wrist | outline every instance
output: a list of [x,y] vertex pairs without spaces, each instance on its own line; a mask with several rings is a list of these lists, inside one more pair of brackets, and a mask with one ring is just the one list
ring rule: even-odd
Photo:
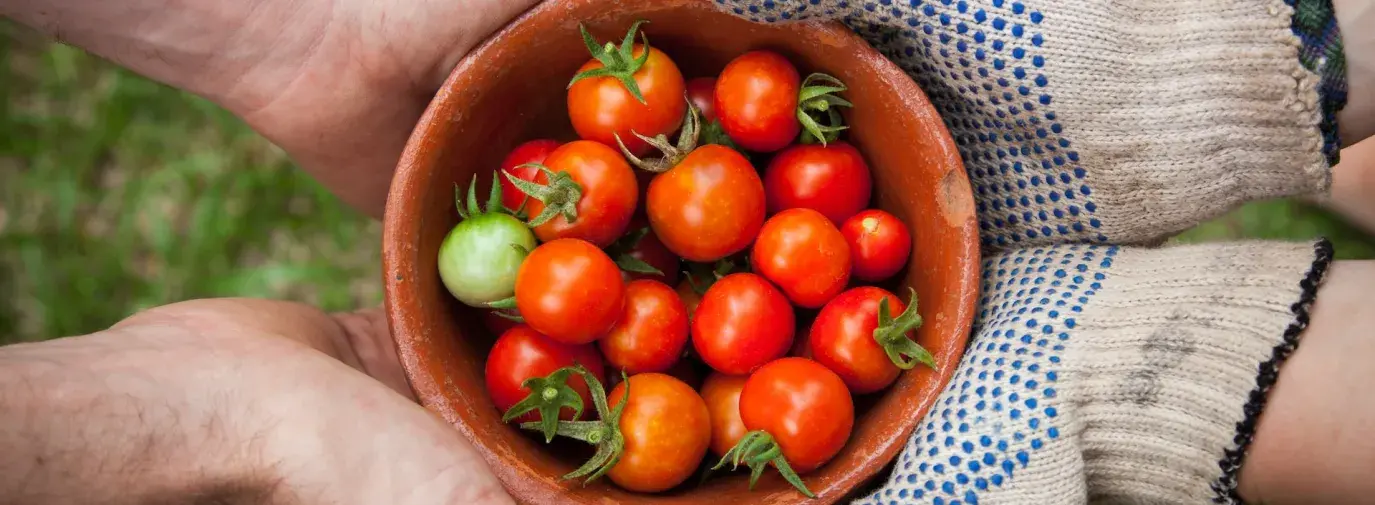
[[109,332],[39,344],[17,345],[0,349],[0,427],[0,490],[10,504],[35,504],[101,501],[117,496],[115,503],[177,503],[208,499],[214,502],[263,502],[276,491],[270,465],[262,460],[247,422],[231,409],[224,371],[159,358],[168,349],[141,345],[143,337]]
[[1347,103],[1338,116],[1341,137],[1344,145],[1352,145],[1375,134],[1375,33],[1368,28],[1375,25],[1375,5],[1367,0],[1332,0],[1345,57],[1347,93]]

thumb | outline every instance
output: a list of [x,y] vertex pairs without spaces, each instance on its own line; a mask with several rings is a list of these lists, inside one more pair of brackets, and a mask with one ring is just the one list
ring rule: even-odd
[[414,401],[415,397],[404,375],[385,317],[380,308],[375,308],[343,313],[328,314],[314,307],[296,302],[243,298],[218,298],[187,301],[154,308],[134,315],[114,325],[112,329],[135,325],[176,325],[204,338],[240,338],[244,335],[268,335],[304,344],[372,377],[393,390]]

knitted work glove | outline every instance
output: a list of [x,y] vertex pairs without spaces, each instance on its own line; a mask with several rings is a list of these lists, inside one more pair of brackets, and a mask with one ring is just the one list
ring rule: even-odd
[[1278,367],[1296,347],[1312,299],[1331,256],[1331,245],[1324,241],[1311,244],[1250,243],[1145,249],[1112,246],[1064,245],[1020,250],[987,258],[976,332],[957,373],[912,437],[882,488],[861,499],[860,503],[1015,504],[1151,503],[1160,504],[1236,503],[1236,476]]
[[[724,8],[759,22],[840,18],[911,75],[935,104],[961,150],[977,199],[984,244],[1000,248],[1066,242],[1148,243],[1216,216],[1247,200],[1326,191],[1338,150],[1334,114],[1344,101],[1344,66],[1329,0],[714,0]],[[1295,17],[1294,1],[1304,12]]]
[[1091,244],[1148,244],[1256,198],[1323,193],[1338,146],[1334,114],[1345,101],[1341,49],[1328,3],[1302,0],[1017,0],[715,0],[724,8],[762,23],[840,18],[911,74],[933,100],[958,144],[974,188],[986,257],[980,312],[961,368],[913,435],[882,487],[859,498],[861,503],[1006,504],[1145,503],[1236,503],[1236,477],[1278,368],[1295,347],[1331,253],[1329,244],[1247,243],[1159,249]]

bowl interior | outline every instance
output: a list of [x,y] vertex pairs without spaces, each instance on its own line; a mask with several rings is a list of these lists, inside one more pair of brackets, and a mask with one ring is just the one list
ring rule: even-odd
[[569,443],[551,446],[501,422],[483,387],[484,359],[495,337],[484,331],[479,314],[452,299],[438,279],[436,255],[443,237],[457,221],[453,199],[455,182],[465,186],[475,172],[485,188],[502,157],[519,142],[538,137],[574,140],[566,114],[565,84],[588,56],[577,29],[581,20],[599,41],[618,40],[635,19],[645,19],[649,42],[672,56],[687,78],[714,75],[733,57],[750,49],[768,48],[789,57],[803,73],[822,70],[850,85],[847,139],[864,153],[875,177],[876,206],[894,213],[910,226],[914,237],[912,265],[889,288],[903,294],[909,286],[916,289],[924,322],[917,340],[935,355],[939,370],[922,367],[905,373],[889,390],[856,399],[858,418],[849,444],[833,461],[803,478],[824,504],[852,494],[893,459],[955,369],[968,335],[977,290],[978,248],[971,192],[954,144],[932,106],[911,79],[841,25],[832,23],[755,24],[718,11],[712,2],[696,0],[573,0],[543,3],[525,14],[460,63],[425,113],[408,144],[392,186],[385,220],[384,263],[388,314],[403,366],[422,403],[468,437],[512,494],[525,503],[694,503],[734,498],[750,503],[788,503],[806,500],[770,471],[751,492],[744,473],[718,475],[698,487],[695,478],[668,493],[649,495],[626,492],[603,479],[588,486],[559,479],[591,453]]

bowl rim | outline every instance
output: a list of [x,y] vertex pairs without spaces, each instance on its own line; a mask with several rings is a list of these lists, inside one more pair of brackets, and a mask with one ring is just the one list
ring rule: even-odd
[[[521,30],[529,20],[557,7],[554,2],[539,2],[491,34],[453,67],[438,91],[434,94],[407,140],[394,172],[384,210],[382,245],[384,308],[392,338],[409,385],[421,405],[462,433],[508,490],[522,477],[516,467],[498,464],[501,460],[465,420],[442,393],[444,385],[424,374],[420,358],[402,342],[416,340],[402,336],[425,334],[425,324],[402,307],[413,307],[422,296],[412,279],[421,263],[414,238],[423,227],[422,220],[400,218],[417,214],[422,195],[429,189],[427,181],[414,168],[442,135],[448,116],[439,116],[454,109],[455,89],[471,68],[487,58],[504,37]],[[843,39],[857,39],[864,58],[885,84],[907,88],[898,92],[912,95],[913,101],[930,112],[919,119],[938,141],[942,164],[951,168],[944,177],[956,176],[962,184],[954,184],[957,194],[945,196],[960,209],[947,209],[943,201],[941,206],[958,244],[957,282],[950,286],[952,296],[963,297],[953,318],[959,333],[952,343],[954,350],[938,366],[949,371],[935,375],[942,384],[921,398],[916,418],[904,424],[893,439],[882,441],[875,450],[884,464],[852,469],[839,476],[838,483],[848,491],[833,496],[833,500],[811,502],[828,503],[848,497],[856,488],[873,479],[891,464],[950,382],[971,338],[975,307],[980,294],[981,255],[976,214],[973,209],[973,193],[964,164],[951,134],[928,95],[908,74],[840,21],[798,21],[791,23]],[[656,5],[694,3],[694,0],[656,0]],[[441,403],[449,408],[434,408]]]

